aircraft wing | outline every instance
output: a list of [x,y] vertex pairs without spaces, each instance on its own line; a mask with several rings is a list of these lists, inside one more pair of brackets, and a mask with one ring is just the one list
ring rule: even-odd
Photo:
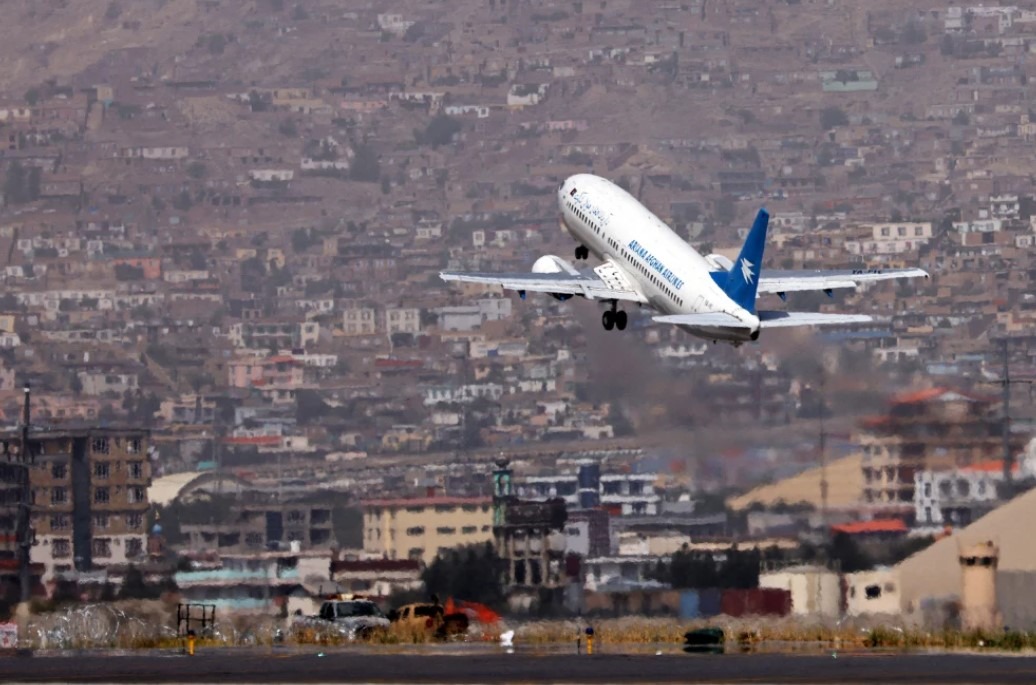
[[524,292],[538,292],[562,295],[579,295],[588,299],[607,300],[620,300],[646,304],[647,300],[643,295],[614,281],[611,285],[591,271],[587,273],[572,274],[566,273],[524,273],[440,272],[440,279],[449,282],[461,282],[500,286],[506,289],[515,290],[524,296]]
[[846,288],[855,288],[861,283],[903,278],[930,277],[927,272],[919,268],[905,269],[856,269],[821,271],[817,270],[761,270],[758,289],[758,293],[774,293],[781,294],[794,291],[823,291]]

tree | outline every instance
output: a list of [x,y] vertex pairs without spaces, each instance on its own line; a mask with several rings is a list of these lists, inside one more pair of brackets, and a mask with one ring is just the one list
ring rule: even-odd
[[156,599],[160,597],[162,592],[162,586],[151,585],[147,583],[141,570],[134,565],[130,565],[126,572],[122,586],[118,593],[118,599]]
[[40,99],[40,93],[39,89],[35,88],[30,88],[25,92],[24,98],[26,102],[30,107],[34,107],[38,103]]
[[925,42],[927,38],[927,34],[922,23],[916,19],[912,19],[907,24],[902,34],[903,41],[908,44],[921,44]]
[[354,155],[350,167],[350,179],[354,181],[375,183],[379,182],[381,177],[380,168],[380,162],[377,154],[373,148],[366,144],[359,144],[353,147]]
[[13,205],[31,202],[39,198],[41,190],[41,169],[36,166],[24,167],[19,161],[14,161],[8,168],[3,187],[3,195],[7,203]]
[[481,603],[491,607],[501,607],[504,602],[504,594],[501,580],[504,567],[504,563],[490,543],[484,543],[443,550],[421,575],[427,592],[444,600],[452,597]]
[[829,546],[829,555],[832,560],[837,560],[840,564],[840,568],[843,573],[849,573],[871,569],[872,561],[851,536],[843,532],[835,533]]
[[715,209],[715,218],[717,222],[728,225],[733,223],[736,217],[736,206],[733,198],[727,196],[723,196],[716,202]]
[[423,144],[430,145],[434,148],[442,145],[446,145],[452,142],[454,136],[462,130],[462,126],[459,120],[446,114],[439,114],[432,119],[423,131],[416,135],[418,144]]
[[293,138],[298,135],[298,129],[294,120],[289,118],[282,121],[278,126],[278,132],[285,137]]
[[847,125],[849,121],[847,116],[843,110],[837,107],[825,107],[820,114],[820,120],[823,130],[827,131],[839,126]]
[[252,257],[241,262],[240,268],[241,288],[243,291],[255,294],[259,294],[263,292],[264,286],[266,279],[266,268],[261,259],[257,257]]
[[173,208],[179,211],[185,212],[190,210],[193,203],[189,192],[185,189],[174,197],[172,204]]

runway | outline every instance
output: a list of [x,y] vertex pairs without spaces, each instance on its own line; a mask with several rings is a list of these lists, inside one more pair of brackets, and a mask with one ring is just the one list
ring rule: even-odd
[[125,656],[89,654],[0,658],[0,674],[6,683],[440,683],[505,683],[526,682],[588,683],[815,683],[957,683],[1036,683],[1036,656],[1022,656],[923,654],[878,654],[798,655],[748,654],[708,655],[537,655],[533,653],[467,653],[458,655],[355,652],[275,652],[259,649],[216,649],[191,657],[168,652],[137,653]]

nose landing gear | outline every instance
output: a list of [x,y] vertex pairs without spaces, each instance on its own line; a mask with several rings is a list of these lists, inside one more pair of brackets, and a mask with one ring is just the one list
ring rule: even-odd
[[584,260],[589,258],[589,252],[588,248],[582,245],[580,245],[575,248],[575,258],[578,260]]

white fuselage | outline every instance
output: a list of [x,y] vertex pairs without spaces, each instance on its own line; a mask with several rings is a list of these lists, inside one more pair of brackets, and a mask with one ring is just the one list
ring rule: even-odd
[[588,174],[580,174],[568,178],[557,192],[564,227],[599,260],[613,262],[627,275],[652,308],[664,314],[682,314],[723,312],[735,317],[750,329],[747,334],[731,329],[694,328],[682,327],[692,334],[707,338],[741,341],[757,337],[759,329],[759,318],[735,303],[713,279],[709,272],[718,270],[662,221],[627,192],[607,179]]

